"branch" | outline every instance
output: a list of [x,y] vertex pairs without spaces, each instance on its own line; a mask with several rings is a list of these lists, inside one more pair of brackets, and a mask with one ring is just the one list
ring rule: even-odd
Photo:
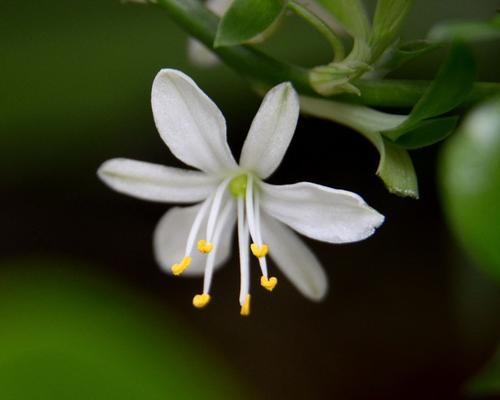
[[[281,62],[269,56],[250,46],[238,46],[213,48],[212,46],[217,29],[219,18],[211,12],[198,0],[156,0],[155,4],[166,10],[170,16],[178,25],[213,51],[229,66],[239,73],[250,79],[267,85],[272,86],[284,81],[290,81],[299,92],[306,95],[319,96],[310,85],[308,70],[301,67]],[[430,83],[429,81],[395,80],[386,80],[358,80],[353,82],[361,91],[361,96],[347,95],[336,95],[335,99],[372,106],[403,108],[413,107]],[[472,103],[489,96],[500,93],[500,83],[493,83],[477,82],[465,103]]]

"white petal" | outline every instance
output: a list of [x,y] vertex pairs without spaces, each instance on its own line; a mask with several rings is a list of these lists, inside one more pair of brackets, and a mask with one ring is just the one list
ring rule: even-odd
[[328,282],[327,277],[322,267],[316,257],[300,238],[288,227],[271,217],[267,216],[262,219],[262,234],[264,242],[269,245],[269,254],[273,260],[287,277],[297,288],[303,295],[312,300],[319,301],[326,295],[328,287]]
[[[181,261],[184,256],[186,244],[190,229],[192,225],[200,205],[188,207],[175,207],[170,209],[160,220],[155,230],[153,242],[155,257],[162,270],[170,274],[172,265]],[[215,268],[219,267],[226,262],[230,255],[232,244],[232,238],[236,219],[234,211],[220,237],[220,244],[217,250]],[[207,256],[199,252],[195,247],[191,255],[192,259],[191,263],[181,276],[199,276],[203,274]],[[207,217],[201,225],[195,244],[198,240],[205,239],[204,235],[206,230]]]
[[192,171],[139,161],[121,158],[105,161],[98,170],[98,175],[101,180],[113,189],[119,192],[145,200],[165,202],[197,202],[208,197],[218,183],[218,179],[198,171]]
[[188,56],[190,61],[194,64],[204,67],[211,67],[217,65],[219,62],[219,58],[202,43],[195,39],[190,38],[188,41]]
[[171,69],[163,69],[157,75],[153,83],[152,92],[152,106],[155,122],[160,135],[174,155],[185,163],[209,173],[222,174],[237,167],[226,140],[226,126],[224,117],[218,108],[206,94],[201,91],[191,78],[179,71]]
[[262,183],[262,206],[269,214],[288,225],[303,235],[319,240],[332,243],[344,243],[362,240],[373,234],[376,228],[382,224],[384,217],[375,210],[368,206],[361,197],[354,193],[305,182],[297,184],[278,186]]
[[253,121],[243,147],[240,159],[240,166],[255,173],[262,179],[264,179],[271,175],[279,165],[292,139],[297,123],[299,112],[299,103],[298,96],[294,89],[290,83],[282,83],[268,92],[263,101]]

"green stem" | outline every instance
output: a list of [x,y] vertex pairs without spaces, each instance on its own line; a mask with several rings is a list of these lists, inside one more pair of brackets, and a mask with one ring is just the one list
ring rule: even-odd
[[[275,85],[284,81],[290,81],[299,92],[307,95],[318,96],[309,82],[309,70],[279,61],[265,54],[250,46],[233,46],[212,49],[226,64],[249,79],[271,86]],[[352,83],[361,90],[361,96],[345,95],[336,96],[335,100],[354,102],[371,106],[402,108],[412,107],[417,101],[430,83],[428,81],[392,80],[358,80]],[[211,48],[216,34],[219,18],[203,6],[199,0],[156,0],[156,4],[166,10],[174,21],[190,34]],[[471,103],[491,95],[500,93],[500,83],[476,83],[467,101]]]
[[[397,108],[408,108],[413,106],[420,98],[431,82],[419,80],[395,80],[385,79],[383,80],[358,80],[353,83],[361,90],[361,96],[345,95],[336,96],[334,100],[363,104],[369,106]],[[462,106],[469,106],[491,96],[500,94],[500,83],[494,82],[476,82]]]
[[319,33],[323,35],[325,39],[329,42],[334,52],[334,62],[338,62],[345,58],[345,52],[343,44],[339,38],[332,31],[326,24],[323,20],[322,20],[316,15],[305,7],[294,1],[288,2],[288,8],[290,9],[316,29]]
[[307,114],[316,117],[334,121],[349,127],[368,136],[368,135],[395,128],[407,119],[407,115],[398,115],[381,112],[365,106],[336,101],[305,96],[300,96],[301,110]]
[[189,34],[203,43],[215,53],[229,66],[241,74],[251,79],[271,86],[284,81],[291,81],[297,90],[312,93],[312,89],[309,84],[307,69],[283,63],[261,52],[250,46],[237,46],[212,48],[217,29],[219,18],[202,5],[199,0],[158,0],[154,3],[166,10],[174,21]]

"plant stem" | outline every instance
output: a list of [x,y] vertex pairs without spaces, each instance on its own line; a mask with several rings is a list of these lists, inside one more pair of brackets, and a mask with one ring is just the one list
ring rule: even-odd
[[[290,81],[299,92],[307,95],[318,96],[309,83],[309,71],[304,68],[281,62],[269,56],[250,46],[237,46],[212,48],[213,43],[217,29],[219,18],[211,12],[198,0],[156,0],[155,4],[166,10],[173,20],[187,32],[210,48],[229,66],[242,75],[252,80],[268,86],[273,86],[284,81]],[[361,96],[347,95],[335,96],[335,100],[351,102],[373,106],[396,108],[405,108],[412,107],[417,101],[430,83],[429,81],[394,80],[358,80],[353,82],[361,91]],[[500,83],[476,83],[467,100],[469,104],[491,95],[500,93]]]
[[326,24],[326,23],[313,13],[305,7],[298,3],[294,1],[290,1],[287,7],[301,17],[317,30],[328,41],[332,48],[334,52],[334,62],[338,62],[345,58],[345,52],[343,44],[339,38],[335,34]]

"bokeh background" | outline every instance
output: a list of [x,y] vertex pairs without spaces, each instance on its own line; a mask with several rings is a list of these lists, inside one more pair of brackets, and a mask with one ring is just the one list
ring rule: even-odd
[[[284,278],[272,295],[259,289],[254,275],[252,316],[241,319],[237,299],[239,276],[236,256],[215,276],[212,305],[202,311],[192,309],[191,298],[203,285],[199,279],[173,279],[160,272],[153,259],[151,239],[155,224],[169,206],[138,201],[112,192],[96,179],[96,170],[102,161],[119,156],[179,166],[155,131],[150,108],[150,86],[160,67],[180,68],[194,78],[223,111],[229,124],[229,142],[237,154],[260,101],[242,78],[224,66],[204,70],[189,63],[186,56],[186,36],[160,8],[107,0],[66,1],[0,0],[0,177],[1,209],[0,274],[0,399],[337,399],[464,399],[464,385],[491,358],[500,339],[500,289],[462,251],[445,221],[436,171],[441,145],[411,153],[420,179],[421,200],[402,199],[389,194],[375,175],[377,152],[359,134],[325,121],[302,118],[288,154],[271,182],[288,183],[305,180],[357,192],[388,218],[377,234],[363,243],[335,246],[309,241],[328,271],[331,289],[324,303],[308,303]],[[421,38],[438,20],[454,18],[488,18],[499,5],[497,1],[418,0],[402,35],[407,39]],[[329,49],[318,35],[298,19],[289,18],[281,31],[263,47],[280,57],[306,66],[328,61]],[[481,80],[498,80],[499,44],[475,45]],[[393,76],[431,79],[444,53],[436,52],[399,71]]]

